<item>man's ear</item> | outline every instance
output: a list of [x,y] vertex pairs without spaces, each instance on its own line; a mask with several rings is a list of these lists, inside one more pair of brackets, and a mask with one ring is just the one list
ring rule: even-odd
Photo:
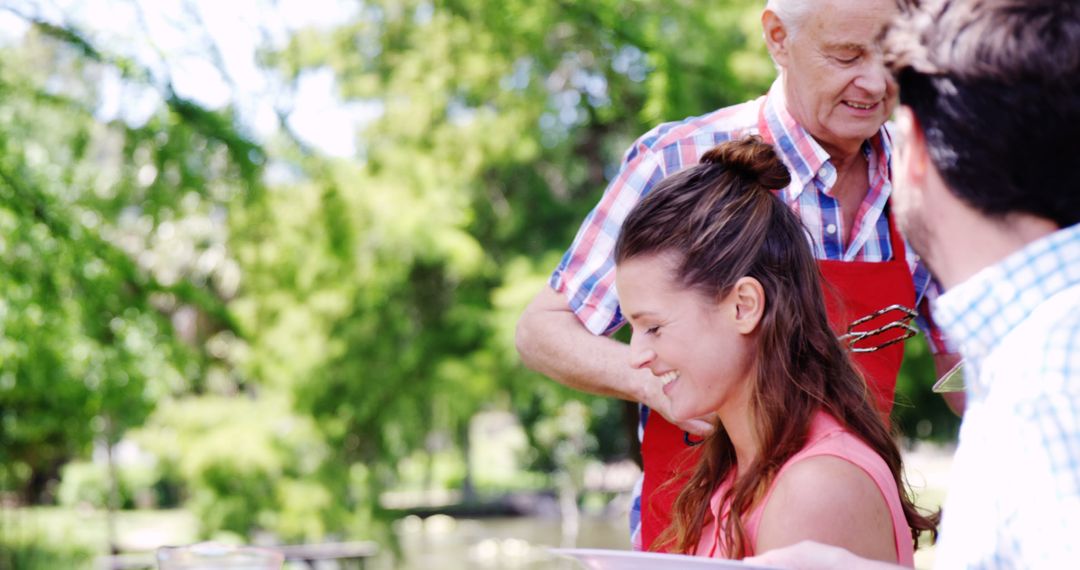
[[787,28],[774,11],[768,8],[763,11],[761,21],[764,38],[769,51],[777,65],[786,68],[789,54],[789,43],[790,35]]
[[762,284],[754,277],[742,277],[735,283],[729,296],[734,305],[734,322],[737,331],[744,335],[754,333],[763,317],[766,299]]
[[900,166],[904,171],[904,175],[909,183],[918,188],[924,187],[928,177],[931,164],[924,131],[913,111],[908,106],[900,106],[896,112],[897,139],[895,147],[899,149],[901,155]]

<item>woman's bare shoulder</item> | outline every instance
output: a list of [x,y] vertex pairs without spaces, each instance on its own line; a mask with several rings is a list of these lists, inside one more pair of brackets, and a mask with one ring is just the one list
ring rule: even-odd
[[896,550],[892,519],[887,502],[869,474],[860,467],[849,461],[833,455],[818,455],[802,459],[786,467],[780,475],[764,509],[758,531],[756,549],[757,553],[807,540],[812,540],[845,548],[863,557],[892,562],[896,562]]

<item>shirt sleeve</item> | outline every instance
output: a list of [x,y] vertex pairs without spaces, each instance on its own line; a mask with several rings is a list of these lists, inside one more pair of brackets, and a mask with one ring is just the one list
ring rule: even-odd
[[642,142],[645,135],[627,152],[617,175],[608,186],[600,201],[584,220],[572,244],[551,276],[549,283],[554,290],[564,295],[570,308],[588,330],[594,334],[612,334],[625,322],[620,312],[614,280],[614,247],[623,222],[631,210],[664,176],[663,161]]

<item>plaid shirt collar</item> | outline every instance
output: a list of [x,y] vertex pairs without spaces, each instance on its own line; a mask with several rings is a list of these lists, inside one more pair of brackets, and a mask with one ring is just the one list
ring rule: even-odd
[[1030,316],[1033,311],[1046,300],[1065,289],[1080,284],[1080,224],[1060,230],[1029,244],[998,263],[982,270],[972,277],[941,295],[934,306],[934,312],[937,322],[960,347],[965,357],[978,361],[984,358],[1017,326]]
[[[789,203],[797,200],[799,196],[816,178],[820,180],[822,192],[830,196],[836,180],[836,170],[827,152],[789,113],[781,75],[774,81],[764,102],[760,127],[774,141],[783,161],[787,164],[792,175],[792,182],[784,192],[784,197]],[[890,179],[889,166],[891,162],[891,138],[884,124],[876,134],[863,145],[863,153],[873,152],[877,159],[878,175]]]

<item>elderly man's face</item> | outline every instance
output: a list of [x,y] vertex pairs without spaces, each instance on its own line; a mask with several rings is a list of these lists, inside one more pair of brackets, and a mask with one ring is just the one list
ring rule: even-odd
[[884,27],[897,12],[894,0],[826,0],[789,35],[784,56],[778,60],[785,70],[786,92],[790,113],[830,152],[854,152],[864,140],[873,136],[890,115],[896,101],[896,85],[883,66],[878,38]]

